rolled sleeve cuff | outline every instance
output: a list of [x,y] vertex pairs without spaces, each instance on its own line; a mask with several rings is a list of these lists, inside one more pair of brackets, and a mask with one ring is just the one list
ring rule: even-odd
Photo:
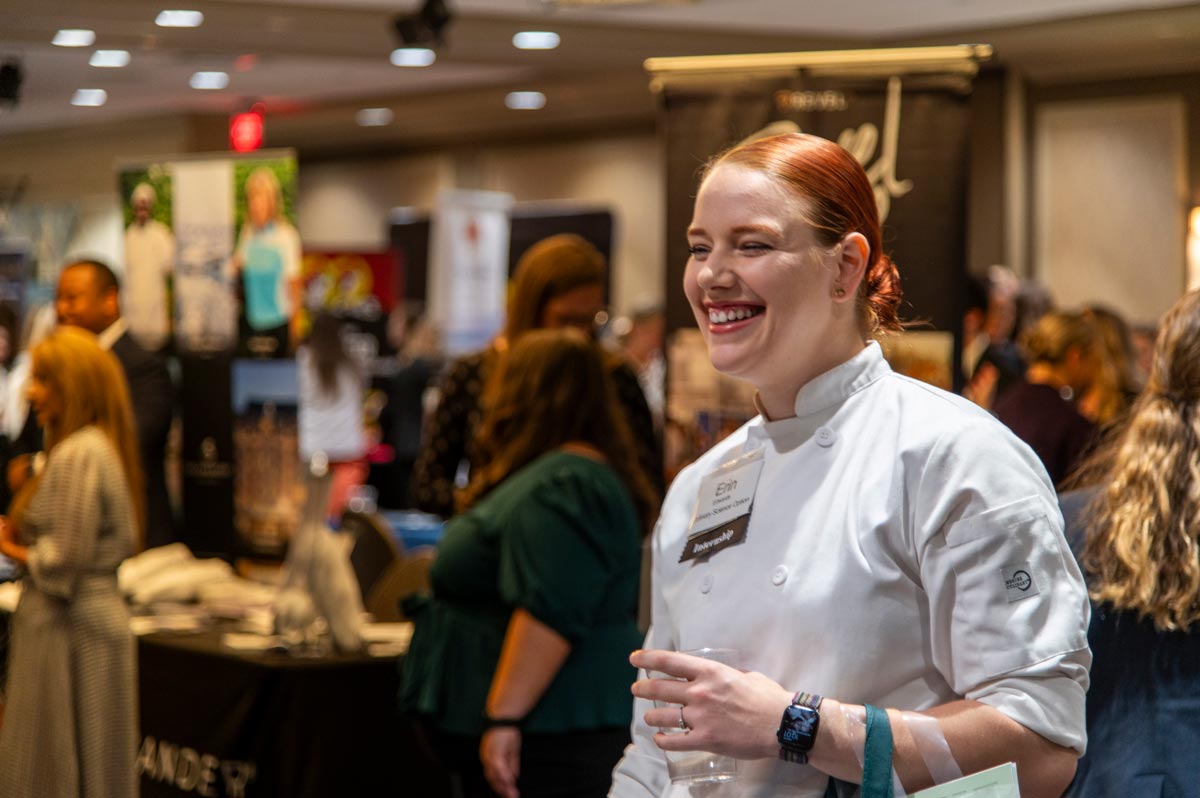
[[1089,649],[1085,648],[1053,657],[1024,669],[1018,674],[1009,674],[987,683],[968,693],[965,697],[990,706],[1053,743],[1073,749],[1082,756],[1086,749],[1085,698],[1089,680],[1088,673],[1091,657]]

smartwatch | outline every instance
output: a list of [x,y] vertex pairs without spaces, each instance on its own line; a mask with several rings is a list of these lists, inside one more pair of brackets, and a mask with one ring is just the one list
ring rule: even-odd
[[820,720],[819,708],[822,701],[822,696],[805,692],[798,692],[783,713],[777,736],[780,747],[779,757],[783,760],[800,764],[806,764],[818,732]]

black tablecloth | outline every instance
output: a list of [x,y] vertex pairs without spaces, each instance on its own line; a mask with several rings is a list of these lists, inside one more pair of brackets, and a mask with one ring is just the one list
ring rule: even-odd
[[397,659],[334,654],[316,659],[293,658],[281,653],[238,652],[221,646],[219,629],[195,633],[157,633],[139,638],[139,666],[142,742],[138,756],[143,798],[181,798],[188,796],[323,798],[370,796],[448,796],[448,784],[444,774],[429,763],[408,726],[396,716]]

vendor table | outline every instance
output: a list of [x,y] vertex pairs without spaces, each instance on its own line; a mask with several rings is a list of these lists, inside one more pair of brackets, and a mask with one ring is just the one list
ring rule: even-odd
[[429,763],[408,726],[396,716],[397,658],[336,654],[301,659],[283,653],[237,651],[221,645],[221,627],[189,633],[160,632],[139,638],[139,670],[142,741],[137,760],[143,798],[182,798],[188,796],[320,798],[393,796],[436,797],[450,795],[446,775]]

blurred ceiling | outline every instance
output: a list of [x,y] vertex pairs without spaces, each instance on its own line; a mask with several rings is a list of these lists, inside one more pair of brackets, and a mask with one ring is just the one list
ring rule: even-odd
[[[17,106],[0,108],[0,146],[7,135],[175,114],[225,115],[261,101],[267,109],[267,145],[295,146],[311,152],[392,150],[464,142],[650,126],[655,106],[641,61],[658,56],[981,42],[995,45],[997,60],[1038,84],[1200,71],[1200,4],[1135,0],[846,0],[818,3],[781,0],[627,0],[596,5],[597,0],[445,0],[452,14],[432,67],[393,67],[388,56],[400,43],[392,21],[418,12],[422,0],[0,0],[0,62],[17,61],[25,75]],[[521,30],[550,30],[562,37],[557,50],[516,50],[511,37]],[[154,23],[161,9],[182,7],[203,12],[204,23],[198,28],[162,28]],[[512,90],[537,90],[546,95],[546,107],[536,111],[509,110],[503,99]],[[95,44],[80,48],[57,47],[50,41],[62,27],[95,30]],[[87,64],[96,49],[126,49],[132,57],[124,69],[101,69]],[[191,89],[188,81],[196,71],[228,72],[229,86],[216,92]],[[355,112],[365,107],[389,107],[395,120],[381,127],[358,127]],[[80,88],[105,89],[108,101],[101,107],[72,107],[71,96]]]

